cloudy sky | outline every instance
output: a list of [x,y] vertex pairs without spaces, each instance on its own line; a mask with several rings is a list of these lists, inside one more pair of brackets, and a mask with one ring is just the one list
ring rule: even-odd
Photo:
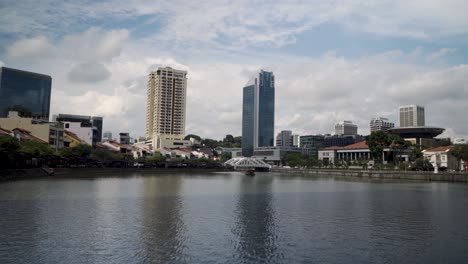
[[133,136],[143,136],[145,129],[146,81],[148,72],[162,65],[188,70],[187,132],[218,139],[229,133],[241,135],[242,87],[258,69],[273,70],[276,77],[276,130],[289,129],[298,134],[332,133],[335,121],[350,120],[358,124],[360,133],[367,134],[370,119],[375,116],[386,117],[398,123],[397,107],[406,104],[420,104],[426,107],[426,125],[445,127],[447,136],[468,138],[468,6],[468,2],[464,0],[431,1],[425,0],[333,1],[226,1],[218,0],[182,1],[128,0],[106,1],[82,0],[2,0],[0,4],[0,65],[51,75],[53,79],[51,112],[104,116],[104,129],[115,133],[127,131]]

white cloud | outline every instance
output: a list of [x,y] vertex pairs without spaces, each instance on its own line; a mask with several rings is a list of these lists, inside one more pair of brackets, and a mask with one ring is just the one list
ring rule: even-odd
[[445,56],[456,51],[455,49],[449,48],[443,48],[439,50],[428,55],[427,56],[427,61],[431,62],[432,61],[436,60]]
[[80,83],[93,83],[97,82],[102,81],[109,78],[111,74],[103,64],[97,62],[89,61],[74,65],[68,74],[69,81]]
[[88,61],[109,61],[120,54],[123,42],[129,37],[129,33],[126,29],[106,31],[100,28],[92,27],[84,32],[77,34],[65,36],[61,44],[66,55],[70,58]]
[[25,39],[21,39],[15,42],[7,48],[7,55],[13,58],[25,59],[32,60],[30,59],[43,58],[49,56],[54,53],[54,47],[49,43],[48,39],[44,36],[39,36],[31,38]]
[[5,63],[4,62],[0,60],[0,67],[5,66]]

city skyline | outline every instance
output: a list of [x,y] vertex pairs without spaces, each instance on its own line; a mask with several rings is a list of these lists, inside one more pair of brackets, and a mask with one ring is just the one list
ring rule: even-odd
[[[220,139],[226,134],[241,135],[241,87],[256,70],[263,68],[275,72],[277,79],[277,91],[275,133],[289,128],[299,134],[314,134],[333,133],[333,124],[342,120],[352,120],[360,129],[360,134],[367,134],[370,119],[375,116],[385,117],[397,124],[399,105],[413,104],[424,105],[426,109],[426,124],[447,128],[447,136],[468,138],[468,124],[462,122],[468,101],[468,76],[466,34],[468,23],[462,10],[468,9],[466,2],[454,5],[425,2],[427,13],[418,12],[419,8],[407,3],[375,3],[365,6],[352,1],[338,6],[322,3],[294,3],[270,4],[267,10],[259,8],[262,4],[230,3],[220,10],[210,2],[197,6],[185,3],[181,10],[174,5],[122,2],[81,3],[65,4],[58,1],[53,4],[61,18],[48,16],[40,3],[32,3],[25,7],[14,1],[1,10],[0,43],[0,65],[46,74],[52,76],[51,114],[71,112],[93,116],[103,116],[106,121],[104,130],[115,132],[128,131],[136,137],[144,135],[146,86],[147,74],[161,65],[187,70],[191,75],[187,105],[187,133]],[[255,19],[250,15],[257,9]],[[110,19],[118,22],[109,24]],[[64,23],[54,23],[58,19]]]

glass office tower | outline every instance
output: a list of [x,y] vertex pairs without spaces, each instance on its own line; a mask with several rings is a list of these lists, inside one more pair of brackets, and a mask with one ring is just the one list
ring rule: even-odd
[[31,117],[35,119],[49,120],[50,107],[51,87],[52,80],[51,76],[30,72],[4,67],[0,67],[0,117],[8,117],[8,111],[17,111],[23,117]]
[[253,155],[254,148],[257,147],[274,146],[274,105],[275,97],[274,76],[272,72],[268,72],[261,70],[259,74],[252,78],[243,89],[243,103],[242,136],[242,155],[245,157],[249,157]]

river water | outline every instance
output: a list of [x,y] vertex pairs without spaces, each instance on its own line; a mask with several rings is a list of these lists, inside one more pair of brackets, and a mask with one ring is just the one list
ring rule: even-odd
[[156,172],[130,173],[124,177],[74,178],[24,180],[0,184],[0,263],[276,263],[468,263],[468,185],[447,183],[379,181],[370,182],[361,180],[259,173],[253,178],[236,172],[226,173],[172,173]]

